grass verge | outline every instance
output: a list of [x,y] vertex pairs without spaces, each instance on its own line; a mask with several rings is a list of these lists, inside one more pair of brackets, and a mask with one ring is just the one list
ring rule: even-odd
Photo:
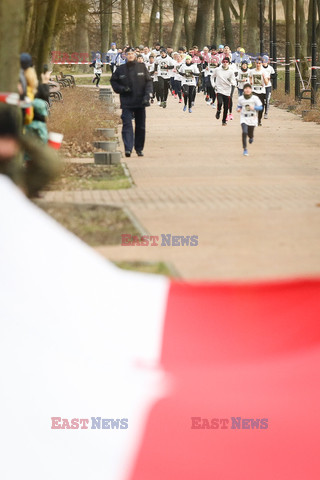
[[163,262],[144,262],[136,261],[132,262],[126,261],[114,262],[118,267],[126,270],[143,272],[144,273],[149,273],[162,275],[170,277],[174,276],[168,265]]
[[73,157],[86,156],[94,151],[93,143],[95,139],[95,130],[98,128],[113,128],[117,127],[119,120],[117,116],[106,109],[104,104],[99,99],[98,92],[88,89],[75,87],[62,89],[63,102],[54,102],[50,111],[50,115],[48,119],[48,131],[63,133],[64,137],[61,148],[62,156]]
[[48,214],[73,233],[89,245],[94,247],[104,245],[117,245],[121,244],[121,234],[126,233],[133,235],[141,235],[121,208],[102,205],[88,204],[77,204],[54,202],[44,202],[36,199],[35,203]]
[[130,188],[131,184],[129,179],[125,174],[122,165],[105,165],[107,166],[91,164],[71,163],[65,162],[62,173],[59,178],[59,179],[49,185],[45,190],[55,190],[66,191],[71,190],[75,191],[84,190],[110,190]]

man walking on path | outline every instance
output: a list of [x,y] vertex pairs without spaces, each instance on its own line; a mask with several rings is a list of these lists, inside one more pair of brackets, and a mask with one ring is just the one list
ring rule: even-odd
[[[119,66],[112,75],[111,80],[111,84],[114,91],[120,95],[120,101],[122,112],[121,118],[123,123],[122,132],[122,137],[124,144],[126,157],[130,157],[134,146],[138,156],[143,156],[143,151],[145,140],[145,128],[146,116],[145,107],[150,105],[150,100],[153,90],[152,79],[144,63],[138,63],[136,60],[136,54],[133,48],[127,49],[127,63]],[[135,133],[134,135],[132,122],[133,118],[135,121]]]

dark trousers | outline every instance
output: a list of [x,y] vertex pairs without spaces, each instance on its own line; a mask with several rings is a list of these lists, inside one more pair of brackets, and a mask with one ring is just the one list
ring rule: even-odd
[[196,93],[196,86],[190,85],[183,85],[184,101],[184,105],[187,105],[187,103],[189,104],[188,107],[191,108],[193,103],[195,99]]
[[173,83],[175,94],[178,95],[179,99],[183,98],[182,97],[181,81],[177,80],[174,80],[174,83]]
[[266,97],[265,108],[265,112],[267,115],[269,108],[270,100],[271,96],[271,92],[272,88],[270,85],[270,87],[266,87]]
[[245,123],[243,123],[241,124],[242,130],[242,140],[243,148],[246,149],[247,147],[247,137],[251,138],[249,139],[253,138],[254,134],[254,126],[250,126]]
[[153,87],[155,98],[156,96],[157,101],[160,101],[161,97],[160,98],[159,83],[158,81],[154,81],[153,83]]
[[218,102],[218,106],[217,111],[220,112],[221,112],[222,106],[223,104],[223,114],[222,123],[226,123],[226,120],[228,112],[230,100],[230,97],[222,94],[220,93],[217,94]]
[[160,98],[162,102],[167,101],[168,96],[168,92],[169,88],[170,78],[164,78],[160,76],[158,76],[158,84],[160,96]]
[[[134,146],[136,152],[143,151],[145,140],[145,131],[146,115],[145,108],[123,108],[121,117],[123,125],[122,128],[122,138],[124,143],[125,151],[129,151],[132,152]],[[133,132],[133,126],[132,121],[135,120],[135,132]]]
[[254,95],[258,96],[263,106],[263,109],[260,111],[258,111],[258,123],[261,123],[262,118],[264,109],[265,108],[266,98],[266,94],[262,93],[259,93],[253,92]]
[[101,76],[102,75],[97,73],[96,72],[95,77],[93,81],[93,83],[97,82],[96,85],[98,86],[100,82]]

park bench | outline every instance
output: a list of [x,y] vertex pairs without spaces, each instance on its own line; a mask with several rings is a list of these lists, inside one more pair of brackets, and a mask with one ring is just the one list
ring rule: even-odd
[[48,82],[50,94],[49,92],[49,100],[52,101],[61,101],[63,100],[62,95],[60,91],[60,84],[51,80],[51,81]]

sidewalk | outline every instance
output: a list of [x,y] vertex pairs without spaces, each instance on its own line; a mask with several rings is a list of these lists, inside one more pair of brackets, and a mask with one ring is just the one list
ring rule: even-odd
[[46,199],[56,201],[93,202],[127,206],[151,235],[199,235],[199,247],[101,247],[96,249],[110,260],[169,261],[184,279],[261,279],[320,274],[320,165],[319,160],[320,126],[312,123],[303,123],[299,118],[280,109],[271,108],[269,120],[263,120],[263,127],[256,129],[255,143],[249,148],[249,157],[242,157],[239,115],[224,128],[215,118],[216,110],[206,105],[201,94],[197,98],[192,114],[182,112],[182,106],[170,97],[167,110],[154,105],[147,110],[147,142],[143,159],[134,155],[126,161],[137,187],[128,190],[77,192],[47,192]]

